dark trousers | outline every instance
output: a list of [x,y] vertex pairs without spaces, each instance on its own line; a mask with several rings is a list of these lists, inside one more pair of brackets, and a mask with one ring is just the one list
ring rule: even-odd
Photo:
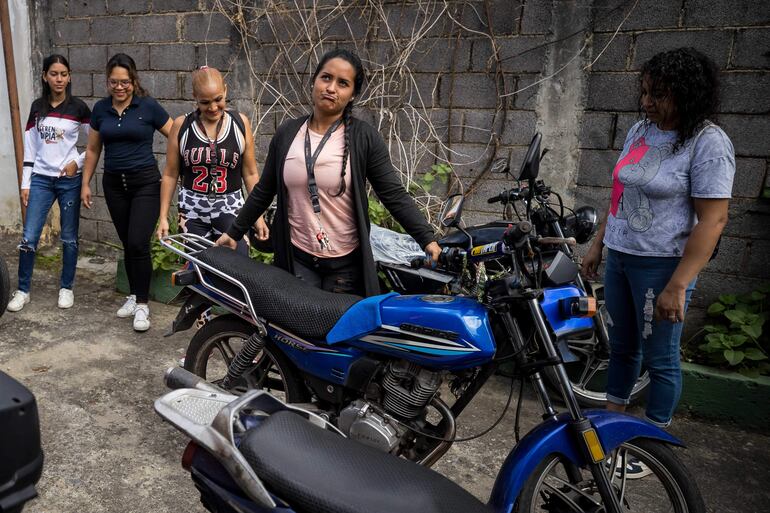
[[150,249],[150,239],[154,231],[159,216],[160,204],[160,175],[157,168],[125,172],[105,172],[103,179],[103,190],[110,215],[124,249],[124,260],[131,294],[136,295],[137,303],[146,303],[148,299],[152,268]]
[[334,258],[319,258],[304,252],[292,246],[294,259],[293,263],[295,276],[316,287],[330,292],[351,294],[365,296],[365,291],[360,253],[359,248],[346,256]]

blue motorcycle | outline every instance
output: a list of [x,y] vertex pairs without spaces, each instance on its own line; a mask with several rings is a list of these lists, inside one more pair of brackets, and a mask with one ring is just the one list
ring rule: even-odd
[[[581,410],[554,342],[592,329],[596,304],[573,284],[578,268],[570,258],[552,258],[546,270],[541,256],[546,249],[574,243],[574,239],[537,235],[528,219],[511,224],[498,241],[469,249],[445,248],[439,263],[446,271],[461,274],[483,262],[496,262],[502,271],[480,282],[474,296],[385,294],[368,298],[326,292],[308,285],[281,269],[264,265],[191,234],[168,236],[162,243],[188,261],[185,269],[175,274],[176,283],[186,285],[188,297],[171,330],[190,329],[201,312],[215,305],[227,312],[205,323],[192,338],[185,360],[186,371],[176,370],[175,386],[197,386],[199,390],[173,392],[155,405],[163,416],[194,439],[186,463],[210,511],[394,511],[405,512],[536,511],[619,512],[632,506],[640,511],[704,512],[704,508],[695,484],[667,445],[681,443],[655,426],[626,415]],[[437,461],[457,439],[455,429],[458,416],[501,363],[513,361],[519,378],[530,382],[542,404],[544,421],[515,446],[502,468],[487,506],[425,467]],[[546,368],[554,372],[567,412],[558,414],[541,377]],[[521,179],[535,180],[539,168],[539,139],[526,157]],[[441,216],[445,226],[457,226],[462,212],[462,196],[454,196]],[[631,460],[644,464],[652,473],[633,486],[626,472]],[[284,400],[275,402],[261,389]]]

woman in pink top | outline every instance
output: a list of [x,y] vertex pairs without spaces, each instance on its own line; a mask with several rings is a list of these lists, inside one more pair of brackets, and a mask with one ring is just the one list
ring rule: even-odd
[[351,115],[354,99],[361,91],[364,81],[364,71],[359,57],[343,48],[325,53],[312,76],[313,114],[284,122],[271,141],[261,178],[230,228],[216,243],[233,247],[277,195],[277,211],[272,230],[276,264],[310,283],[329,291],[366,295],[379,294],[379,286],[369,241],[368,200],[366,190],[367,181],[394,217],[421,245],[432,258],[437,259],[441,249],[434,240],[434,233],[393,170],[386,145],[375,128]]

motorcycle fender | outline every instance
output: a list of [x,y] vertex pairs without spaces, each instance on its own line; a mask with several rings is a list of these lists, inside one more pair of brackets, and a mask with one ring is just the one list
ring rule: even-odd
[[[511,512],[522,489],[533,471],[549,455],[557,453],[579,466],[584,466],[586,462],[581,449],[577,447],[569,427],[570,417],[566,414],[562,414],[555,420],[546,421],[527,434],[507,457],[498,475],[488,503],[498,512]],[[604,452],[609,453],[623,443],[638,438],[647,438],[656,439],[674,445],[684,445],[681,441],[651,423],[628,415],[600,410],[588,410],[583,413],[591,422],[596,430]]]
[[181,308],[173,322],[169,331],[164,334],[164,338],[170,336],[177,332],[186,330],[193,326],[196,320],[205,310],[211,306],[210,300],[192,291]]

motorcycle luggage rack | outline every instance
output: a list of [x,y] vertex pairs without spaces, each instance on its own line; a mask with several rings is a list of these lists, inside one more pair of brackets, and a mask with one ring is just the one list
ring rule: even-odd
[[[252,322],[256,324],[260,335],[265,336],[267,331],[263,321],[256,312],[247,289],[241,281],[223,272],[200,260],[197,256],[201,252],[214,246],[214,242],[195,234],[187,233],[179,233],[161,238],[160,242],[162,246],[178,255],[185,260],[192,263],[200,281],[213,291],[228,299],[241,309],[241,313],[249,312]],[[204,276],[202,269],[228,282],[236,287],[241,291],[243,299],[238,298],[214,284]]]

